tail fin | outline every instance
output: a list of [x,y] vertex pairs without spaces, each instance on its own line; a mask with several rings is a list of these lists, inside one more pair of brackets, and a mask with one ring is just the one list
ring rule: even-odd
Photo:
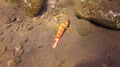
[[59,40],[58,38],[56,39],[55,40],[55,41],[53,45],[52,44],[52,48],[56,48],[57,44]]

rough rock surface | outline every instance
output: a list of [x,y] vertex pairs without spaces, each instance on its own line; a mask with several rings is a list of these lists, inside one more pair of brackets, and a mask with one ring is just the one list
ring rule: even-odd
[[25,11],[26,15],[31,16],[29,17],[33,17],[37,16],[42,7],[43,3],[43,0],[23,0],[22,3],[23,6],[22,6]]
[[104,26],[107,27],[115,29],[120,29],[120,0],[75,0],[75,12],[78,17],[86,19],[90,21],[92,21]]

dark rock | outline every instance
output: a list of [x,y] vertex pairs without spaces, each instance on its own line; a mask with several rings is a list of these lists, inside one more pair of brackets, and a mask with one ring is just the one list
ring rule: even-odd
[[32,17],[37,16],[37,15],[41,9],[43,4],[43,0],[23,0],[23,4],[22,5],[24,6],[22,6],[27,16],[28,16]]
[[120,1],[120,0],[119,1],[118,3],[118,0],[112,1],[114,0],[75,0],[75,11],[76,15],[80,18],[87,19],[87,20],[95,22],[106,27],[114,29],[120,29],[120,3],[119,5]]

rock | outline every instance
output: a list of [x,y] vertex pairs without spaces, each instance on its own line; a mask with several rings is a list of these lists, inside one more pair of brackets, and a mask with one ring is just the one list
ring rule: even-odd
[[7,64],[7,67],[16,67],[16,62],[13,60],[9,60]]
[[22,60],[19,56],[15,56],[14,59],[14,60],[17,64],[21,62]]
[[24,50],[23,49],[19,49],[16,53],[15,51],[15,56],[21,56],[24,52]]
[[23,0],[23,6],[22,6],[27,16],[33,17],[37,16],[42,7],[43,4],[43,0]]
[[119,6],[120,0],[119,1],[119,2],[115,0],[116,1],[106,0],[75,0],[75,7],[74,5],[75,9],[75,13],[77,17],[78,16],[80,18],[87,19],[87,20],[95,22],[106,27],[114,29],[120,29],[120,9],[119,11],[120,7],[120,4]]
[[23,48],[23,42],[17,42],[15,45],[15,52],[16,52]]
[[19,43],[15,44],[15,56],[21,56],[22,55],[24,51],[23,50],[23,42],[17,42]]

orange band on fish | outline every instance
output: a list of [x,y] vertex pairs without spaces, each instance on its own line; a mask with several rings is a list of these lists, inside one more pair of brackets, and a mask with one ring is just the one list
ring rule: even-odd
[[55,39],[54,37],[55,42],[53,43],[52,48],[56,48],[58,42],[61,38],[63,35],[63,34],[68,26],[69,25],[69,21],[65,21],[61,23],[56,34]]

